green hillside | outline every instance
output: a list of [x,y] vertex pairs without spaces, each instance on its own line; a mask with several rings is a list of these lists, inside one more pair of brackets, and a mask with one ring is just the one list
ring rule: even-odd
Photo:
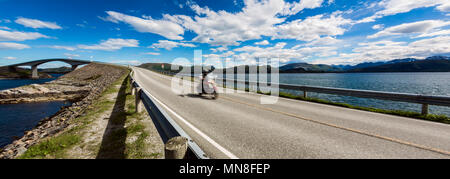
[[416,60],[418,61],[389,64],[382,65],[378,66],[364,68],[360,68],[347,71],[350,72],[450,72],[450,60]]

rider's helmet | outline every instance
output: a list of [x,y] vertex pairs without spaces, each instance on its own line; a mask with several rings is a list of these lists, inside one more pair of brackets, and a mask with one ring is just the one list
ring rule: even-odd
[[203,66],[202,69],[202,73],[204,74],[208,74],[215,70],[215,67],[213,66]]

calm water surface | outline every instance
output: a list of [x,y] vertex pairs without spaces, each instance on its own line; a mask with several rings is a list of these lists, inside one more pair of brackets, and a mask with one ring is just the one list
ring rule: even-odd
[[[327,87],[368,90],[417,94],[450,96],[450,72],[421,72],[417,73],[309,73],[287,74],[280,74],[280,83]],[[340,102],[359,106],[381,108],[381,109],[404,110],[420,112],[421,108],[421,104],[417,104],[362,98],[312,93],[308,93],[308,96],[324,99],[335,102]],[[435,114],[441,114],[450,116],[450,107],[430,106],[430,113]],[[281,89],[280,91],[286,92],[298,95],[303,95],[301,91],[285,90]]]
[[32,84],[40,84],[51,81],[63,75],[64,74],[49,74],[55,78],[41,79],[34,79],[36,80],[30,79],[0,79],[0,90],[2,90],[19,87],[22,86]]
[[[6,104],[0,105],[0,148],[12,142],[14,136],[20,137],[23,136],[24,132],[31,129],[39,123],[39,121],[43,119],[56,113],[63,106],[71,105],[70,103],[61,101],[57,101],[53,102],[28,103],[20,104]],[[51,78],[49,79],[40,79],[36,80],[28,79],[0,79],[0,90],[3,90],[31,84],[40,84],[54,80],[55,78]],[[58,77],[62,75],[61,74],[50,74],[54,77]]]
[[1,113],[0,122],[0,148],[12,142],[15,136],[19,137],[23,136],[24,132],[33,128],[43,119],[56,113],[63,106],[71,105],[70,103],[62,101],[55,101],[53,102],[27,103],[19,104],[8,104],[0,105],[0,115]]

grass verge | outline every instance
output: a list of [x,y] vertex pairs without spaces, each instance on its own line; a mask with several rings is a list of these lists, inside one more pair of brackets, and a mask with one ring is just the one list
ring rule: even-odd
[[68,147],[70,147],[78,143],[81,139],[81,137],[75,134],[71,133],[67,133],[51,139],[48,139],[40,143],[29,148],[23,155],[18,158],[21,159],[40,159],[47,158],[51,156],[53,158],[63,158],[64,156],[64,149]]
[[64,158],[68,156],[64,153],[67,149],[79,144],[82,139],[82,129],[84,129],[100,114],[108,110],[114,103],[114,101],[109,100],[104,97],[111,93],[118,92],[118,90],[113,88],[127,78],[128,72],[119,79],[107,88],[101,95],[86,111],[83,115],[77,118],[70,121],[70,126],[74,126],[69,129],[64,131],[58,135],[44,139],[40,142],[30,147],[25,153],[18,157],[20,159],[31,159],[54,158]]
[[[101,95],[86,111],[83,115],[70,121],[70,127],[55,136],[47,138],[32,146],[23,154],[17,158],[24,159],[64,158],[78,158],[69,152],[67,152],[77,146],[91,150],[92,155],[88,158],[98,158],[100,152],[102,147],[106,151],[121,152],[120,158],[159,158],[163,154],[156,152],[149,152],[148,148],[152,146],[148,142],[149,133],[145,124],[144,119],[147,117],[146,112],[140,113],[135,113],[134,105],[135,96],[132,96],[127,73],[107,88]],[[111,116],[110,120],[113,125],[123,122],[125,127],[112,131],[106,140],[102,141],[100,147],[99,141],[90,143],[86,143],[84,137],[88,128],[96,120],[104,120],[99,118],[110,110],[117,104],[117,100],[123,100],[123,110],[118,110]],[[106,97],[118,93],[117,99],[114,101]],[[124,146],[119,151],[115,146]],[[117,158],[112,155],[111,158]],[[123,89],[124,93],[120,93]],[[120,88],[116,87],[120,85]]]

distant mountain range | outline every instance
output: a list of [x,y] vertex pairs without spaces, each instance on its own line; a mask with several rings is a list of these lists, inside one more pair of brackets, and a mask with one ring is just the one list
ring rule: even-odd
[[280,72],[285,73],[297,73],[320,72],[450,72],[450,57],[442,56],[433,56],[425,59],[417,59],[413,58],[397,59],[389,61],[381,62],[368,62],[362,63],[355,65],[326,65],[320,64],[294,63],[285,65],[280,68]]
[[322,64],[318,64],[298,63],[292,63],[280,67],[279,70],[280,72],[287,73],[298,73],[317,72],[337,72],[342,71],[343,67],[326,65]]
[[[362,63],[355,65],[331,65],[319,64],[297,63],[293,63],[284,65],[279,68],[279,73],[340,73],[363,72],[450,72],[450,57],[442,56],[433,56],[425,59],[417,59],[413,58],[397,59],[389,61],[379,62],[368,62]],[[164,63],[164,69],[162,69],[162,63],[148,63],[140,65],[140,67],[146,68],[154,70],[169,70],[172,64]],[[230,70],[230,68],[225,69],[216,69],[216,72],[220,73],[222,71]],[[250,72],[249,71],[249,65],[245,65],[246,73]],[[257,67],[262,69],[262,66]],[[234,67],[236,72],[237,67]],[[269,67],[268,71],[272,70]]]
[[348,72],[450,72],[450,60],[435,60],[431,59],[433,60],[418,60],[410,62],[393,63],[389,64],[385,64],[381,65],[362,68],[359,68],[348,70]]
[[38,68],[39,72],[52,73],[68,73],[72,71],[72,68],[68,67],[61,67],[57,68],[51,68],[39,69]]
[[389,61],[383,62],[366,62],[355,65],[335,65],[333,66],[341,68],[341,70],[347,70],[358,69],[377,66],[388,64],[403,63],[416,61],[418,59],[412,58],[406,58],[404,59],[397,59]]

